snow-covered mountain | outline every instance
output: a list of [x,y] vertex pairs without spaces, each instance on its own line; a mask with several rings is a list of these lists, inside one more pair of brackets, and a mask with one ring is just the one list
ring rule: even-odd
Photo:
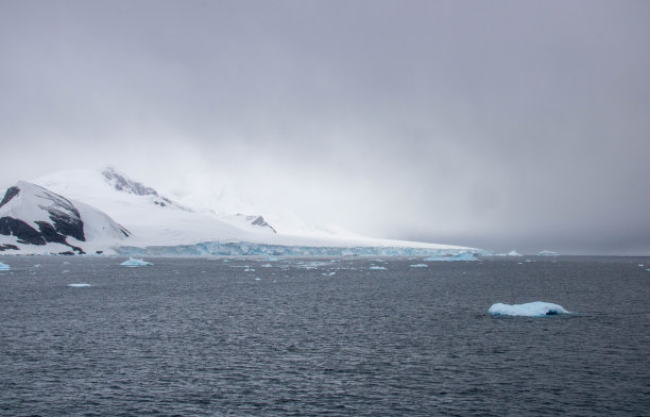
[[19,251],[25,253],[86,253],[90,251],[101,251],[106,245],[115,245],[131,235],[129,231],[114,221],[106,214],[81,202],[73,201],[39,186],[21,180],[6,191],[0,205],[0,250]]
[[[102,251],[106,253],[149,255],[325,255],[441,255],[465,252],[480,253],[475,249],[444,245],[367,238],[350,233],[331,225],[320,229],[307,227],[297,219],[285,216],[263,216],[259,213],[231,213],[194,209],[158,192],[153,188],[131,179],[113,167],[96,170],[76,170],[59,172],[34,180],[32,184],[21,182],[7,191],[0,207],[0,217],[14,220],[6,220],[8,226],[0,226],[0,244],[12,245],[19,250],[8,247],[9,252],[30,252],[26,245],[38,245],[44,240],[49,243],[55,243],[77,252]],[[5,233],[15,220],[29,226],[43,238],[37,243],[12,233]],[[58,234],[47,233],[50,228],[42,224],[46,220]]]

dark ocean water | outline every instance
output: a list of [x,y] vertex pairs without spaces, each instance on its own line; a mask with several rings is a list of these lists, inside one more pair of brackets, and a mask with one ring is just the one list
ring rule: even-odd
[[[428,262],[430,268],[411,268],[423,260],[306,260],[276,261],[151,258],[155,266],[131,269],[119,266],[124,258],[40,257],[3,257],[13,270],[0,273],[0,416],[475,416],[649,416],[649,258],[529,258],[449,263]],[[578,314],[539,318],[492,317],[486,313],[494,302],[517,303],[548,300]],[[91,287],[73,288],[70,283],[89,283]],[[370,265],[384,266],[387,270],[369,270]]]

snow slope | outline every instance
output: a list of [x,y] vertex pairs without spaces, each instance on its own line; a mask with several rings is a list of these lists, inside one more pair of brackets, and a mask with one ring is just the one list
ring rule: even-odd
[[[480,253],[480,250],[455,246],[367,238],[350,233],[333,226],[320,229],[305,228],[298,219],[290,219],[279,227],[257,213],[230,213],[194,210],[162,195],[152,188],[131,179],[114,168],[110,167],[97,170],[74,170],[58,172],[38,179],[33,182],[52,191],[101,210],[132,233],[127,242],[119,242],[111,248],[118,253],[137,255],[167,255],[171,254],[192,255],[228,254],[233,255],[259,254],[294,255],[380,255],[416,255],[455,254],[467,252]],[[286,229],[295,233],[285,233]]]
[[6,250],[17,250],[23,253],[55,253],[68,252],[85,253],[102,249],[108,246],[119,246],[123,240],[129,236],[129,232],[104,213],[86,204],[65,198],[42,187],[24,181],[20,181],[8,189],[0,203],[0,245]]

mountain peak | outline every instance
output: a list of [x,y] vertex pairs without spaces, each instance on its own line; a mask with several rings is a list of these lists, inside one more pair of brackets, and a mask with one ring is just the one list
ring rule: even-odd
[[[83,247],[89,240],[94,240],[99,237],[123,238],[129,236],[128,231],[113,221],[109,217],[95,209],[80,203],[74,203],[64,197],[38,185],[23,181],[20,181],[8,189],[0,202],[0,235],[6,236],[3,241],[10,239],[11,243],[43,246],[53,244],[58,245],[56,250],[60,251],[64,248],[71,249],[79,253],[84,253]],[[92,224],[90,230],[85,222],[92,218]],[[10,248],[17,250],[18,246],[11,244]],[[0,250],[7,249],[6,244]]]
[[116,190],[136,195],[143,196],[151,195],[157,197],[159,196],[158,192],[152,188],[148,187],[141,183],[130,179],[113,167],[112,166],[108,166],[101,172],[106,181]]

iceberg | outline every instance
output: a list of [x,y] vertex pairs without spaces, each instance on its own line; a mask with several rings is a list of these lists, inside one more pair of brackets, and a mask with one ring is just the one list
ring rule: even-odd
[[555,257],[559,256],[559,253],[552,251],[548,250],[544,250],[540,252],[539,251],[538,256],[546,256]]
[[10,266],[2,262],[0,262],[0,271],[3,271],[10,270]]
[[91,285],[87,283],[72,283],[67,285],[69,286],[67,287],[80,288],[87,287],[91,287]]
[[150,266],[154,265],[152,263],[144,261],[143,259],[138,259],[131,257],[130,259],[120,264],[122,266],[133,267]]
[[477,261],[477,258],[472,253],[466,252],[455,254],[436,255],[428,257],[423,259],[425,261]]
[[570,314],[570,312],[566,310],[560,305],[547,302],[538,301],[522,304],[516,304],[512,305],[500,303],[493,304],[488,311],[490,315],[518,316],[533,317],[540,317],[553,315]]
[[512,250],[506,254],[506,256],[513,257],[522,257],[523,255],[519,253],[515,250]]

